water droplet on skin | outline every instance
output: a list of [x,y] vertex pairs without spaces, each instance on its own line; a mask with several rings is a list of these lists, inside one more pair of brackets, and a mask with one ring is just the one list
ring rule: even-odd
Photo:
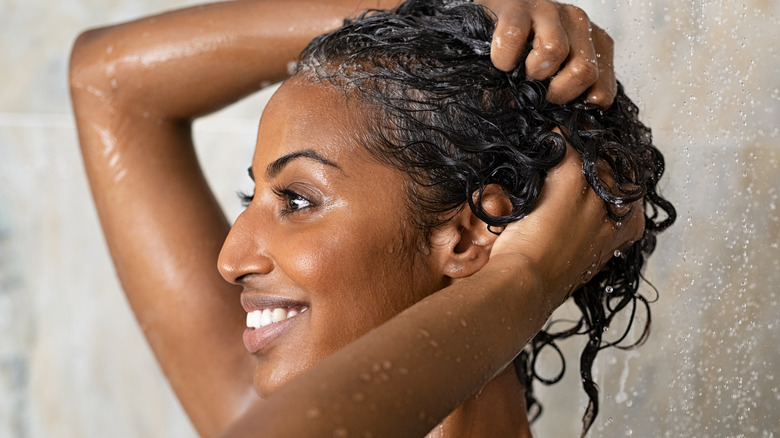
[[464,319],[461,319],[460,323],[462,327],[467,327],[468,324],[467,323]]
[[322,413],[320,409],[318,408],[311,408],[305,412],[307,413],[305,414],[307,419],[315,419],[320,417]]
[[431,340],[430,342],[429,340],[429,345],[434,348],[438,348],[439,344],[435,340]]
[[292,76],[295,72],[297,68],[297,62],[295,61],[291,61],[287,63],[287,70],[289,75]]
[[427,331],[423,329],[420,329],[419,331],[420,335],[427,338],[428,337],[430,337],[430,333]]
[[368,382],[372,380],[372,376],[368,373],[361,373],[362,374],[360,376],[361,380]]
[[333,437],[336,438],[344,438],[349,436],[348,430],[347,429],[343,427],[338,427],[340,428],[335,429],[333,433]]
[[352,399],[357,402],[361,402],[365,400],[365,396],[364,394],[360,392],[356,392],[355,394],[354,392]]
[[618,221],[617,223],[616,221],[616,227],[620,228],[622,226],[622,222]]

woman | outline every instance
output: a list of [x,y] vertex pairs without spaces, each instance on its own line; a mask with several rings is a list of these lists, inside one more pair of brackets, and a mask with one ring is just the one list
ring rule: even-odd
[[[491,56],[503,77],[518,78],[525,37],[533,30],[536,40],[524,66],[529,77],[541,79],[559,73],[544,87],[529,88],[559,104],[583,93],[591,103],[607,106],[615,94],[608,36],[593,28],[579,9],[546,3],[526,8],[522,2],[485,2],[499,18],[489,51],[491,22],[477,5],[411,2],[394,14],[371,14],[356,23],[375,22],[374,31],[321,38],[308,49],[296,74],[280,87],[263,114],[250,174],[257,186],[247,208],[230,231],[201,174],[191,146],[190,121],[287,75],[287,65],[312,37],[336,26],[336,19],[354,14],[357,2],[270,2],[218,3],[84,33],[74,47],[71,70],[72,93],[86,168],[111,253],[128,299],[158,359],[190,418],[202,435],[249,436],[491,436],[527,436],[526,391],[510,363],[558,305],[611,258],[616,247],[641,259],[641,250],[630,244],[643,236],[644,220],[636,202],[653,189],[661,169],[640,168],[657,157],[636,157],[618,148],[592,149],[604,136],[558,120],[534,121],[532,129],[549,151],[535,155],[534,170],[515,178],[515,188],[475,172],[457,196],[444,202],[441,194],[454,192],[437,180],[436,161],[414,161],[429,152],[453,158],[452,140],[490,129],[491,120],[446,131],[429,130],[451,106],[433,108],[425,87],[401,87],[385,74],[430,67],[420,54],[381,52],[400,43],[390,36],[382,50],[371,45],[399,17],[411,17],[399,30],[423,17],[467,16],[481,23],[474,36],[463,24],[458,31],[483,42],[473,61]],[[591,182],[602,198],[586,187],[580,160],[557,133],[565,133],[583,155]],[[579,123],[601,125],[593,109]],[[507,145],[523,134],[498,132]],[[212,269],[217,261],[222,278],[241,287],[241,296]],[[402,137],[427,130],[428,140]],[[499,176],[521,171],[500,166]],[[605,164],[614,171],[597,174],[595,168]],[[435,31],[437,17],[426,26]]]

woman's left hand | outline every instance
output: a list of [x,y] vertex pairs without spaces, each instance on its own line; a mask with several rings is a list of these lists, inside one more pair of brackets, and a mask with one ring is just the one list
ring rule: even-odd
[[476,0],[497,15],[497,24],[492,43],[491,58],[498,69],[509,71],[518,64],[528,37],[534,34],[533,47],[525,62],[526,75],[533,79],[542,80],[554,75],[549,88],[547,97],[552,103],[562,104],[570,101],[587,91],[587,101],[603,108],[609,107],[615,98],[617,88],[613,65],[613,41],[605,31],[592,23],[586,13],[579,7],[546,0]]
[[492,248],[490,257],[514,257],[523,264],[530,263],[550,297],[551,311],[569,297],[573,291],[591,279],[614,255],[614,251],[623,249],[642,238],[644,230],[644,213],[642,201],[631,204],[628,216],[620,222],[615,222],[609,217],[604,203],[589,185],[582,173],[582,163],[580,154],[568,147],[564,161],[548,172],[541,195],[534,210],[526,217],[507,226],[498,238]]

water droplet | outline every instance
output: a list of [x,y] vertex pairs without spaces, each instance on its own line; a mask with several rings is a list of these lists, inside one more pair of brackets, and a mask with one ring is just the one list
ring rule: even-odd
[[615,250],[613,254],[615,256],[613,257],[618,257],[618,258],[622,256],[622,252],[619,250]]
[[361,402],[365,400],[365,396],[364,394],[360,392],[356,392],[355,394],[354,392],[352,399],[357,402]]
[[466,321],[464,320],[466,319],[461,319],[460,323],[462,327],[466,327],[468,325]]
[[338,427],[340,428],[335,429],[333,433],[333,437],[336,438],[345,438],[349,436],[348,430],[347,429],[343,427]]
[[434,340],[432,340],[428,343],[434,348],[438,348],[439,344]]
[[320,409],[318,408],[311,408],[305,412],[307,413],[305,414],[307,419],[315,419],[320,417],[322,413]]
[[382,364],[383,369],[388,370],[392,368],[392,362],[389,360],[384,360]]
[[612,286],[608,285],[605,287],[605,291],[607,294],[611,294],[614,290]]

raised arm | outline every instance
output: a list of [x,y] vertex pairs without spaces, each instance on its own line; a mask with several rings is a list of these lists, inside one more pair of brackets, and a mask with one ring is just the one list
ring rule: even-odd
[[228,2],[187,9],[84,33],[74,45],[71,68],[72,96],[84,161],[106,239],[120,279],[138,321],[171,384],[198,431],[208,437],[225,428],[255,397],[251,380],[253,365],[241,341],[245,315],[238,299],[238,292],[221,278],[216,269],[217,255],[230,227],[203,178],[192,147],[190,123],[193,118],[223,106],[286,75],[287,66],[312,37],[340,24],[342,18],[356,12],[357,1],[269,1],[261,2]]
[[423,436],[456,407],[502,371],[573,290],[591,278],[619,248],[625,248],[642,236],[644,222],[641,206],[637,205],[619,228],[607,216],[603,202],[590,188],[582,174],[580,155],[570,149],[564,161],[548,174],[539,204],[529,216],[508,226],[494,244],[488,263],[478,272],[424,299],[384,324],[328,357],[272,395],[265,406],[254,405],[223,438],[336,436],[407,437]]

